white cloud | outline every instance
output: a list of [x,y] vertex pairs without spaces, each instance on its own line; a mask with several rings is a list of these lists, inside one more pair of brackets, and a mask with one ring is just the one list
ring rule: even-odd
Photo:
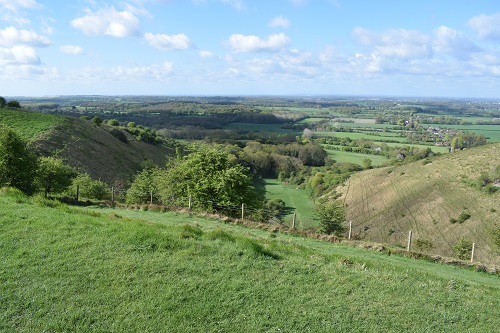
[[202,51],[198,51],[200,52],[198,53],[201,58],[213,58],[216,56],[210,51],[204,50],[200,50]]
[[236,53],[259,52],[277,52],[285,48],[290,42],[290,38],[282,33],[269,35],[268,38],[264,40],[257,36],[253,35],[249,35],[235,34],[231,35],[226,44]]
[[0,48],[0,65],[4,66],[11,65],[40,65],[40,59],[36,52],[32,47],[20,45],[18,45],[11,48]]
[[436,52],[445,53],[450,54],[458,58],[465,58],[472,53],[481,51],[481,48],[476,45],[473,41],[461,32],[457,30],[444,26],[439,26],[434,32],[434,36],[433,47]]
[[60,51],[64,53],[69,54],[79,55],[84,54],[84,51],[82,47],[74,45],[64,45],[59,47]]
[[141,30],[140,23],[131,6],[128,6],[127,10],[119,12],[114,7],[102,9],[100,9],[96,12],[87,11],[86,15],[71,21],[71,26],[78,29],[82,30],[85,34],[93,36],[132,37],[130,36],[137,37],[141,35],[140,30]]
[[209,2],[218,2],[223,3],[229,5],[238,10],[245,10],[246,8],[246,6],[245,1],[241,0],[192,0],[193,3],[197,5],[200,5],[205,4]]
[[19,44],[23,44],[36,47],[44,47],[50,45],[50,41],[47,37],[39,35],[34,32],[26,30],[20,30],[16,28],[11,26],[4,29],[0,31],[0,46],[11,46]]
[[11,11],[15,11],[19,8],[37,8],[41,6],[35,1],[33,0],[0,0],[0,5],[4,6],[4,8]]
[[476,31],[479,37],[483,39],[500,40],[500,13],[495,13],[497,14],[487,15],[484,14],[473,17],[467,23],[469,27]]
[[193,44],[189,38],[189,37],[184,34],[169,35],[165,34],[159,34],[145,33],[144,37],[148,44],[156,48],[167,51],[173,50],[177,50],[186,49],[193,47]]
[[281,27],[284,28],[288,28],[291,24],[289,20],[283,16],[276,16],[278,17],[274,17],[269,23],[269,26],[273,28],[277,28]]
[[69,74],[77,80],[93,81],[93,82],[102,80],[109,81],[143,80],[154,80],[161,81],[167,79],[173,72],[173,62],[164,62],[159,64],[153,64],[148,66],[124,67],[120,66],[112,68],[94,67],[87,67],[78,71]]
[[362,44],[373,47],[373,52],[380,56],[402,59],[423,58],[432,56],[431,37],[414,30],[398,29],[389,30],[383,33],[375,33],[360,27],[358,27],[353,30],[352,35]]

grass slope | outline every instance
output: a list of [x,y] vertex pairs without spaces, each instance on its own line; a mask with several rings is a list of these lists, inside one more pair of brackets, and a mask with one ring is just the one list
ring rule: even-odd
[[313,228],[318,227],[319,223],[314,218],[314,203],[307,192],[299,188],[295,185],[286,185],[275,179],[265,179],[266,199],[280,199],[284,201],[287,209],[289,209],[289,214],[284,217],[284,224],[288,226],[292,226],[293,217],[293,213],[296,213],[296,228]]
[[465,332],[491,332],[500,327],[497,310],[500,305],[500,277],[456,267],[436,264],[373,252],[351,247],[256,230],[186,215],[114,210],[81,210],[63,206],[52,208],[31,204],[26,198],[0,195],[0,331],[9,332],[329,332],[435,332],[442,331]]
[[15,128],[21,137],[26,140],[31,141],[35,139],[39,136],[48,131],[56,125],[62,123],[64,118],[56,116],[22,110],[22,109],[17,110],[7,109],[0,109],[0,124]]
[[115,183],[123,184],[132,177],[139,168],[142,161],[148,159],[164,166],[166,154],[173,154],[172,150],[165,147],[152,145],[144,142],[138,141],[126,132],[129,143],[124,143],[109,133],[110,126],[93,127],[89,121],[73,118],[50,115],[20,110],[14,110],[0,109],[0,122],[16,130],[24,139],[28,140],[39,155],[60,157],[70,165],[82,172],[89,173],[93,178],[102,180],[111,184]]
[[[353,221],[354,234],[363,239],[405,246],[409,230],[413,231],[414,239],[426,239],[431,241],[433,246],[428,252],[452,257],[452,247],[462,237],[477,243],[476,259],[486,263],[500,263],[499,251],[492,244],[488,231],[500,222],[500,209],[499,205],[500,193],[485,194],[472,186],[482,172],[491,172],[500,162],[500,144],[494,144],[433,158],[431,163],[421,161],[407,165],[369,170],[353,175],[341,190],[347,209],[347,219]],[[463,223],[451,223],[450,218],[458,218],[462,212],[472,216]]]

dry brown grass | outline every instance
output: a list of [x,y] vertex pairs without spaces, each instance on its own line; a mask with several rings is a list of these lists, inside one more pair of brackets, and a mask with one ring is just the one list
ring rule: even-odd
[[[491,244],[488,233],[500,220],[498,209],[500,193],[486,194],[471,186],[482,172],[489,172],[500,164],[500,144],[495,144],[437,157],[429,165],[418,162],[406,165],[369,170],[352,176],[346,185],[339,189],[347,208],[347,219],[353,222],[353,234],[357,238],[404,247],[406,244],[409,230],[413,230],[413,239],[429,239],[432,243],[432,248],[427,252],[452,257],[452,246],[462,237],[477,243],[476,258],[482,262],[499,264],[498,250]],[[472,217],[463,223],[450,223],[450,218],[456,218],[462,213],[468,213]]]

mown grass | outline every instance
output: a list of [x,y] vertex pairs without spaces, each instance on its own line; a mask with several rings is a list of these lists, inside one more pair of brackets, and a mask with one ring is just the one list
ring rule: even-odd
[[0,109],[0,124],[12,127],[17,131],[22,138],[29,141],[33,140],[54,126],[63,122],[65,118],[52,115],[44,114],[36,112],[32,112],[21,110]]
[[315,206],[313,201],[305,190],[301,189],[294,185],[286,185],[275,179],[265,179],[266,199],[280,199],[284,201],[290,213],[284,217],[284,223],[288,226],[292,226],[293,213],[296,213],[296,228],[315,228],[320,224],[314,218],[314,208]]
[[500,326],[497,310],[500,305],[500,277],[459,268],[371,252],[352,247],[279,234],[272,237],[266,231],[249,229],[186,215],[114,210],[83,210],[63,206],[47,207],[41,200],[37,206],[22,198],[2,195],[0,201],[0,331],[9,332],[336,332],[426,332],[434,331],[473,332],[492,332]]

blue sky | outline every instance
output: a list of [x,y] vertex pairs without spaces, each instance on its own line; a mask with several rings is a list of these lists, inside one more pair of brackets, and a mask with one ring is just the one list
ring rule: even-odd
[[500,0],[421,0],[417,1],[355,0],[153,0],[106,1],[86,0],[67,1],[43,0],[0,0],[0,96],[88,95],[362,95],[379,96],[500,97]]

